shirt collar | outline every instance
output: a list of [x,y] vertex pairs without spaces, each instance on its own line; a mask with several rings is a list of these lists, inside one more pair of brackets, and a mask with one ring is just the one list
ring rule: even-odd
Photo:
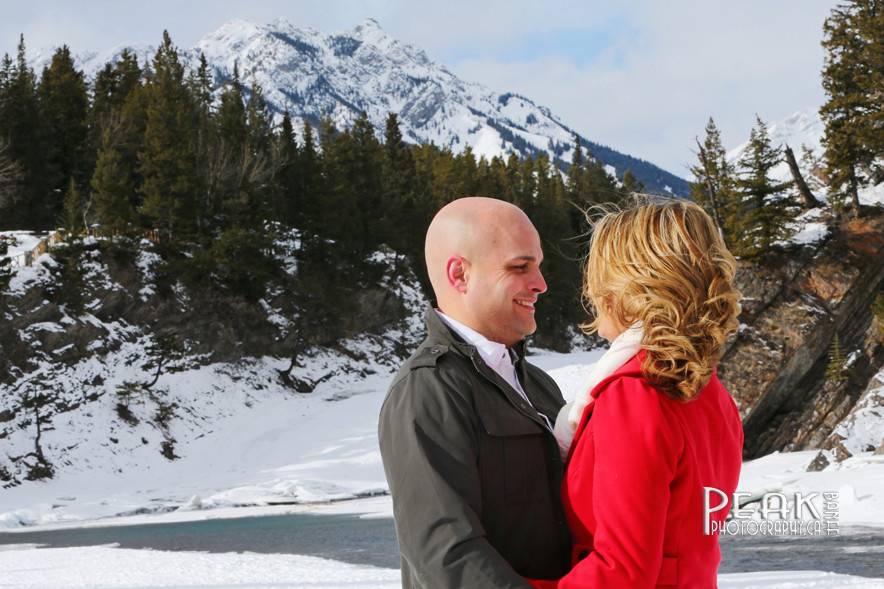
[[446,324],[469,344],[476,347],[485,363],[492,367],[498,365],[502,358],[506,359],[508,363],[512,364],[512,359],[508,352],[507,347],[501,343],[491,341],[481,334],[439,310],[434,310]]

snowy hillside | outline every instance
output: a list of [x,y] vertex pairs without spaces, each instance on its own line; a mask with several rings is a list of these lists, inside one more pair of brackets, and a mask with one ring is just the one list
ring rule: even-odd
[[[348,127],[364,109],[376,129],[381,130],[390,111],[398,114],[404,139],[414,143],[432,143],[460,152],[469,147],[477,157],[505,156],[514,151],[521,156],[545,154],[552,160],[572,161],[574,131],[552,112],[525,97],[510,93],[498,93],[480,84],[461,80],[444,66],[433,61],[423,50],[390,37],[373,18],[348,31],[328,34],[309,28],[299,28],[282,18],[264,26],[240,20],[232,20],[201,39],[195,47],[181,51],[183,60],[192,68],[203,53],[214,72],[216,84],[231,78],[236,63],[245,86],[255,81],[262,87],[269,104],[279,114],[288,109],[292,114],[315,125],[320,118],[328,116],[340,127]],[[687,194],[687,182],[647,162],[585,140],[595,157],[614,168],[620,178],[628,168],[650,190]],[[91,79],[107,62],[116,60],[123,46],[104,52],[79,55],[78,64]],[[154,50],[148,46],[132,47],[141,64],[151,60]],[[48,61],[52,52],[44,50],[33,63],[38,72]]]

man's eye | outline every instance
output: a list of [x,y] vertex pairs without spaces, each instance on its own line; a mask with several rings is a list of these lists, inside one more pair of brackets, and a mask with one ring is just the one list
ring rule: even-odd
[[523,264],[523,265],[514,266],[510,267],[515,271],[519,272],[523,272],[527,270],[527,264]]

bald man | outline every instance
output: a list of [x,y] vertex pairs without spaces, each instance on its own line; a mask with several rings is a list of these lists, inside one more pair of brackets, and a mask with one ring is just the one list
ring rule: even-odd
[[559,499],[563,465],[550,425],[565,402],[551,377],[525,360],[524,338],[535,331],[535,304],[547,287],[540,270],[543,255],[537,231],[521,209],[497,199],[472,197],[456,200],[438,211],[427,232],[424,256],[438,307],[426,310],[427,338],[395,376],[381,411],[379,427],[381,454],[393,501],[396,528],[401,554],[402,583],[404,588],[525,588],[527,578],[560,578],[570,567],[570,536]]

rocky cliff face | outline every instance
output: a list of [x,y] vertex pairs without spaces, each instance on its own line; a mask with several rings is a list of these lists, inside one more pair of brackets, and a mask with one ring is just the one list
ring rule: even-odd
[[[873,305],[884,284],[884,214],[870,213],[866,218],[842,222],[823,243],[769,259],[764,265],[741,264],[736,280],[744,296],[741,331],[731,343],[721,363],[720,376],[736,400],[744,420],[746,458],[753,458],[778,450],[803,450],[838,446],[836,430],[840,428],[842,440],[851,435],[846,419],[857,409],[860,398],[869,396],[867,389],[884,362],[880,317],[876,320]],[[826,378],[832,344],[836,334],[847,359],[842,378]],[[878,438],[884,437],[884,416],[875,424],[867,424]],[[841,459],[851,454],[842,448]]]

